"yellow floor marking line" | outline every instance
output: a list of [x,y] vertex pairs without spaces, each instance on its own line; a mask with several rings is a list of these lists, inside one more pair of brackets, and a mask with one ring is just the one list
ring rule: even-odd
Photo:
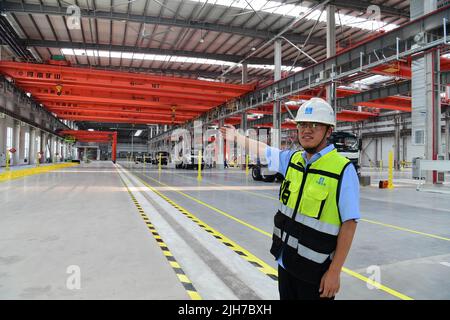
[[63,168],[71,167],[79,164],[75,163],[63,163],[61,164],[57,164],[45,166],[41,166],[33,168],[22,169],[5,171],[0,173],[0,182],[17,179],[28,176],[45,173],[51,171],[57,170]]
[[269,265],[257,257],[247,250],[242,247],[201,220],[195,216],[190,212],[176,203],[153,187],[143,180],[140,177],[133,173],[136,178],[148,188],[166,201],[180,212],[218,240],[233,251],[246,260],[260,271],[268,276],[272,279],[276,281],[278,280],[278,274],[277,270],[273,268]]
[[414,299],[410,297],[392,289],[381,284],[371,279],[369,279],[347,268],[343,267],[342,271],[369,284],[374,287],[384,291],[387,293],[392,295],[402,300],[414,300]]
[[[274,197],[246,190],[239,190],[239,192],[242,192],[254,195],[260,197],[271,199],[274,199]],[[224,185],[202,180],[202,182],[212,185],[220,187],[228,187]],[[192,177],[179,174],[178,174],[174,172],[170,172],[170,174],[171,174],[182,177],[188,178],[194,180],[194,179],[197,180],[197,179]],[[277,198],[276,200],[278,200]]]
[[[342,271],[349,275],[354,277],[375,287],[399,299],[404,300],[412,300],[414,299],[395,290],[383,285],[382,284],[370,279],[363,276],[358,273],[347,268],[343,267]],[[150,189],[168,202],[173,206],[181,211],[183,214],[192,216],[190,219],[193,217],[197,220],[199,220],[185,209],[183,208],[151,186],[135,174],[132,172],[134,176]],[[271,267],[266,264],[261,260],[255,256],[252,256],[257,259],[269,267],[277,278],[270,276],[275,280],[277,279],[278,275],[277,271]],[[166,185],[151,177],[146,175],[143,175],[162,185]],[[222,211],[209,205],[203,204],[210,208],[214,208],[218,213]],[[185,194],[186,197],[195,201],[199,200]],[[263,233],[267,236],[272,237],[272,235],[265,232]],[[253,230],[260,232],[258,228],[254,227]],[[228,242],[237,245],[228,238]],[[219,234],[221,234],[216,231],[208,226],[209,230],[213,230]],[[239,219],[232,219],[239,222]],[[207,226],[206,224],[202,222],[203,225]],[[249,226],[246,222],[244,225]],[[198,221],[192,220],[196,223]],[[207,232],[211,231],[206,230]],[[179,191],[173,190],[177,192]],[[178,192],[182,194],[184,193]],[[198,203],[202,203],[201,201]]]
[[[448,238],[428,233],[426,233],[410,229],[397,226],[389,224],[382,223],[377,221],[361,218],[360,221],[364,221],[365,222],[382,226],[389,228],[395,229],[416,234],[425,236],[437,239],[448,241],[450,241],[450,238]],[[242,190],[238,192],[242,192],[256,195],[257,196],[263,197],[271,199],[276,200],[278,201],[279,199],[271,196],[263,195],[256,193],[244,190]],[[225,187],[225,185],[223,185],[206,181],[203,182],[208,183],[217,186]],[[181,175],[174,173],[170,173],[175,175],[184,177],[185,176]]]
[[243,225],[247,226],[247,227],[265,235],[270,237],[273,235],[272,234],[258,228],[233,216],[200,200],[189,195],[172,187],[157,180],[149,176],[144,174],[144,176],[152,180],[153,181],[158,183],[184,196],[204,206],[225,216]]
[[417,231],[410,229],[405,228],[396,226],[394,225],[386,224],[379,222],[371,220],[365,219],[359,219],[361,220],[370,223],[380,225],[386,227],[395,229],[403,231],[421,235],[429,237],[447,241],[450,241],[450,239],[448,238],[443,237],[427,233]]
[[119,174],[119,177],[123,184],[126,188],[132,200],[139,212],[147,227],[162,251],[167,260],[174,271],[177,277],[182,284],[187,293],[192,300],[202,300],[200,295],[194,286],[172,254],[168,247],[162,239],[152,223],[150,221],[142,208],[137,200],[134,196],[125,182]]

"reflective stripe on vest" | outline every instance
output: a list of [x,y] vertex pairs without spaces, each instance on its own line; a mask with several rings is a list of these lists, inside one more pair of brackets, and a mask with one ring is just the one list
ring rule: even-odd
[[[339,233],[341,224],[339,213],[339,186],[342,173],[350,161],[338,154],[335,149],[307,166],[300,152],[294,153],[291,157],[285,176],[285,180],[281,186],[279,198],[280,202],[278,215],[283,215],[296,224],[288,224],[281,219],[275,219],[274,237],[271,251],[277,259],[284,245],[293,248],[298,255],[311,261],[320,264],[325,263],[328,258],[333,259],[337,237]],[[286,261],[296,268],[301,268],[303,273],[306,269],[314,267],[308,265],[301,265],[301,260],[290,259]],[[310,230],[303,230],[312,238],[305,242],[302,238],[303,226]],[[313,238],[315,244],[308,245]],[[283,228],[288,225],[287,232]],[[295,273],[295,269],[289,270]],[[310,271],[312,275],[316,271]],[[315,250],[323,249],[319,252]]]
[[[329,224],[316,219],[301,214],[297,214],[294,221],[296,221],[318,231],[332,235],[336,236],[339,234],[340,228],[339,226]],[[280,203],[279,211],[290,218],[292,218],[293,212],[294,210]]]
[[[288,239],[287,244],[288,245],[294,249],[297,250],[298,254],[305,258],[306,258],[320,264],[324,263],[327,259],[329,257],[333,258],[334,254],[334,251],[331,255],[327,254],[323,254],[310,249],[300,244],[296,238],[291,235]],[[284,241],[285,241],[286,237],[286,233],[283,233],[283,236],[281,236],[281,231],[279,228],[275,227],[273,233]]]

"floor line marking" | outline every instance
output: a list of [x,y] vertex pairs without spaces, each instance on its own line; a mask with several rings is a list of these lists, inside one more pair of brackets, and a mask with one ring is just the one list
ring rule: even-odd
[[278,280],[278,274],[277,270],[273,268],[262,260],[235,242],[207,224],[203,221],[195,216],[189,211],[182,207],[166,196],[150,185],[133,172],[131,172],[136,178],[148,188],[166,201],[175,208],[194,222],[200,227],[209,233],[225,245],[250,263],[260,271],[271,278],[273,280]]
[[[170,266],[173,270],[189,296],[193,300],[202,300],[201,296],[195,288],[191,281],[180,266],[171,252],[168,247],[159,235],[159,234],[154,231],[155,229],[145,214],[145,218],[140,214],[146,225],[153,235],[154,238],[157,243],[168,261]],[[117,170],[119,177],[126,189],[138,211],[140,207],[139,203],[128,186],[120,175],[119,170]]]
[[[418,231],[411,229],[405,228],[398,226],[384,223],[364,218],[361,218],[360,221],[362,221],[373,224],[378,225],[389,228],[411,233],[420,235],[437,239],[441,240],[450,241],[450,238],[448,238],[428,233]],[[243,190],[239,192],[243,192],[251,194],[258,196],[269,198],[278,201],[279,199],[274,197],[263,195],[256,193],[244,190]],[[224,185],[213,183],[206,181],[204,182],[209,183],[217,186],[221,186],[223,187]],[[185,195],[184,193],[175,189],[171,189],[183,195]],[[165,186],[170,188],[172,186],[165,185]],[[172,174],[177,175],[181,176],[181,175],[174,173]],[[150,176],[144,175],[148,178]],[[189,197],[189,194],[185,196]]]
[[[413,298],[399,292],[373,280],[363,276],[360,274],[343,266],[342,271],[360,280],[380,289],[381,290],[399,299],[404,300],[413,300]],[[133,175],[137,177],[142,183],[148,187],[154,192],[158,194],[163,197],[166,201],[174,203],[174,202],[152,187],[140,178],[132,171],[130,171]],[[165,184],[151,177],[144,174],[144,176],[164,186]],[[272,235],[265,232],[263,233],[267,236],[272,237]],[[235,244],[231,239],[227,239],[228,242]],[[258,228],[254,227],[253,230],[260,232]],[[195,201],[193,197],[185,195],[187,197]],[[262,262],[263,261],[255,256],[254,257]],[[176,190],[173,190],[182,194],[184,194]],[[208,226],[208,228],[214,230],[214,229]],[[251,226],[250,224],[246,223],[246,225]],[[242,251],[247,252],[244,248]],[[216,208],[216,210],[221,211],[221,210]],[[207,207],[212,207],[211,205]],[[270,268],[274,270],[271,266]],[[171,187],[167,185],[166,185],[166,186]]]

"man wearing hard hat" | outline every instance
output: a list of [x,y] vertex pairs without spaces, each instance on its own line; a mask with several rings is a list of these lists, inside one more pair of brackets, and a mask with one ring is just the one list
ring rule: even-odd
[[334,111],[327,102],[319,98],[312,98],[299,108],[295,121],[297,125],[299,142],[305,151],[286,150],[282,151],[246,137],[234,131],[227,130],[227,140],[235,136],[239,145],[244,146],[247,140],[250,152],[259,150],[260,156],[265,155],[270,170],[277,171],[284,175],[285,179],[280,187],[279,198],[279,207],[274,219],[274,228],[272,240],[271,252],[278,261],[280,299],[334,299],[340,287],[340,273],[350,248],[356,228],[356,222],[360,218],[359,205],[359,182],[355,168],[348,159],[338,154],[333,144],[329,145],[327,141],[336,125]]

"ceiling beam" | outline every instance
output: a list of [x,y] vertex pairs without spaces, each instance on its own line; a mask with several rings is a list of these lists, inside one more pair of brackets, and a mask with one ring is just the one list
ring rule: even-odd
[[[146,54],[165,55],[195,58],[201,58],[231,62],[237,63],[245,58],[243,56],[226,54],[218,54],[178,50],[172,50],[153,48],[146,48],[131,46],[88,43],[63,41],[42,40],[34,39],[19,40],[22,46],[27,47],[60,48],[88,50],[110,51],[141,54]],[[254,64],[273,65],[273,59],[269,58],[261,58],[253,57],[246,60],[247,64]],[[292,65],[295,61],[282,61],[282,65]]]
[[[276,36],[276,33],[263,30],[257,30],[250,28],[245,28],[234,26],[210,23],[205,21],[190,21],[174,18],[157,17],[124,13],[110,11],[92,10],[81,8],[81,18],[92,18],[121,21],[122,22],[132,22],[186,28],[235,34],[266,40],[269,40]],[[3,1],[0,5],[0,9],[4,12],[26,13],[51,15],[66,16],[67,7],[63,7],[34,4]],[[292,33],[288,33],[283,36],[295,43],[304,43],[307,37]],[[325,46],[326,42],[323,38],[310,37],[308,41],[309,44],[316,45]]]
[[[166,76],[191,76],[196,77],[209,78],[214,79],[219,77],[223,72],[217,72],[198,70],[187,70],[171,68],[151,68],[139,67],[109,66],[95,66],[84,64],[76,64],[72,66],[87,68],[91,69],[95,68],[101,70],[107,70],[129,72],[133,72]],[[242,78],[241,73],[235,74],[227,74],[224,78],[231,80],[241,80]]]
[[32,55],[20,41],[17,34],[8,21],[4,16],[0,16],[0,41],[1,43],[9,46],[16,56],[21,58],[25,61],[32,61],[30,62],[36,61]]
[[[374,4],[370,1],[362,0],[331,0],[329,5],[334,5],[339,8],[345,9],[349,9],[363,12],[367,12],[368,7]],[[377,4],[376,6],[380,8],[381,15],[388,16],[410,19],[410,14],[409,10],[399,9],[382,5]],[[316,0],[312,2],[318,3],[322,1],[320,1]]]

